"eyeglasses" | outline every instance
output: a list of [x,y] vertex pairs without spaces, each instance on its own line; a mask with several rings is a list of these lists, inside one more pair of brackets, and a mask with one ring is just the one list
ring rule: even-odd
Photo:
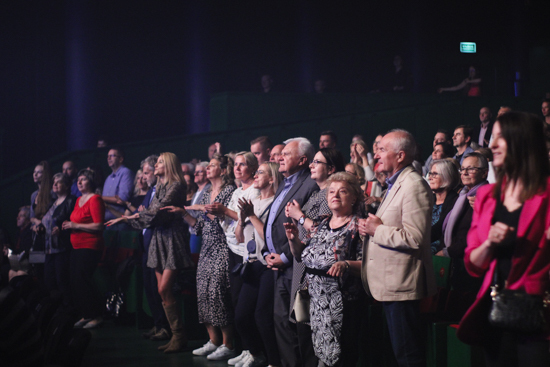
[[115,158],[120,156],[115,154],[114,154],[110,154],[106,157],[111,158]]
[[459,170],[459,173],[463,174],[466,173],[470,174],[474,173],[479,170],[484,170],[487,168],[477,167],[471,167],[465,168],[461,167]]
[[431,178],[429,177],[434,177],[434,178],[438,176],[439,175],[440,175],[439,173],[435,172],[428,172],[428,177]]
[[316,166],[320,164],[324,164],[328,166],[328,163],[319,161],[320,160],[313,160],[311,163],[312,165],[316,167]]
[[266,173],[266,171],[261,170],[257,170],[254,174],[254,176],[259,175]]
[[202,171],[196,171],[194,174],[195,176],[202,175],[206,174],[206,172]]

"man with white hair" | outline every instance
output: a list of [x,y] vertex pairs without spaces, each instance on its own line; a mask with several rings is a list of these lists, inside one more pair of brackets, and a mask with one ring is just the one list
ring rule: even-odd
[[284,209],[287,203],[296,200],[300,206],[304,205],[312,194],[320,189],[315,181],[310,178],[309,165],[315,154],[315,148],[307,138],[299,138],[288,139],[279,159],[280,166],[279,170],[284,176],[284,184],[279,185],[267,219],[264,230],[266,246],[261,250],[269,268],[277,270],[274,294],[274,325],[277,342],[281,351],[282,366],[317,366],[318,362],[314,354],[310,329],[305,325],[291,323],[289,317],[293,271],[293,258],[285,232],[284,224],[287,220]]
[[359,230],[361,235],[368,236],[363,247],[363,257],[361,274],[364,288],[373,298],[382,303],[385,312],[393,350],[399,366],[425,366],[425,348],[423,344],[423,327],[420,316],[420,299],[435,294],[435,282],[430,245],[433,194],[426,182],[412,166],[415,155],[416,144],[411,134],[404,130],[393,130],[384,136],[379,144],[376,156],[381,170],[387,173],[388,188],[382,202],[375,215],[369,214],[368,219],[360,219]]

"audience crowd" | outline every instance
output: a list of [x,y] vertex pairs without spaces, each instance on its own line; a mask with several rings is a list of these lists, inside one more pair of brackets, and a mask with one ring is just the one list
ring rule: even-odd
[[[103,302],[92,276],[106,253],[105,239],[114,233],[134,231],[141,239],[143,282],[154,326],[142,335],[148,339],[169,341],[158,349],[165,353],[181,352],[188,345],[176,290],[182,272],[195,271],[199,322],[206,326],[209,339],[192,354],[238,366],[356,366],[361,346],[359,337],[368,305],[379,304],[383,308],[395,358],[399,366],[426,366],[425,321],[437,319],[458,322],[466,314],[458,334],[463,340],[483,347],[488,365],[549,365],[549,332],[544,330],[528,335],[491,326],[479,331],[487,322],[494,273],[499,275],[498,285],[540,296],[550,289],[550,213],[549,150],[550,99],[542,102],[543,119],[503,107],[494,120],[489,107],[481,107],[476,126],[459,125],[452,131],[434,130],[433,151],[420,163],[414,136],[398,128],[366,139],[357,134],[350,143],[350,159],[345,159],[337,148],[342,145],[333,131],[321,131],[318,148],[306,138],[296,137],[274,145],[267,135],[251,140],[249,151],[223,153],[221,143],[210,144],[206,163],[194,158],[182,164],[176,155],[167,152],[145,157],[137,173],[126,167],[124,150],[111,146],[106,157],[111,173],[102,181],[100,170],[91,166],[79,171],[73,161],[64,162],[62,172],[52,172],[47,161],[39,162],[32,175],[37,187],[17,213],[18,236],[12,244],[2,230],[0,290],[6,289],[24,278],[32,278],[49,292],[58,292],[62,309],[73,316],[74,328],[92,329],[103,324]],[[442,300],[441,288],[436,287],[434,261],[447,261],[450,274],[448,287],[460,300],[449,314],[439,313],[428,305]],[[472,67],[468,78],[454,88],[441,88],[439,92],[468,88],[468,95],[478,95],[480,79]],[[270,92],[274,81],[266,74],[262,79],[263,91]],[[309,316],[298,311],[305,297],[309,299]]]

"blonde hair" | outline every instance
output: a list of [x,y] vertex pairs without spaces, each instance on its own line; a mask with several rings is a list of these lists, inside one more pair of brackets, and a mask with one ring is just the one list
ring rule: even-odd
[[[327,180],[327,187],[328,189],[333,182],[346,182],[350,186],[352,195],[354,196],[355,200],[352,206],[352,211],[354,214],[358,212],[364,199],[364,193],[361,187],[358,179],[353,175],[347,172],[336,172],[330,176]],[[329,191],[327,188],[327,199]]]
[[244,159],[251,173],[252,177],[254,176],[254,172],[257,171],[257,170],[259,166],[258,161],[255,155],[252,153],[248,151],[241,151],[235,155],[235,161],[238,156],[242,156]]
[[279,164],[275,162],[265,162],[261,164],[267,166],[267,172],[270,178],[273,178],[273,184],[272,184],[274,192],[277,192],[279,184],[283,180],[283,176],[279,171]]
[[181,164],[175,153],[165,152],[160,154],[159,159],[163,157],[165,169],[165,184],[168,185],[172,184],[174,182],[179,182],[184,185],[186,191],[186,182],[183,176],[183,172],[181,168]]
[[222,155],[217,153],[211,158],[218,161],[222,170],[222,174],[223,186],[228,185],[234,185],[234,181],[235,179],[233,170],[234,160],[228,155]]

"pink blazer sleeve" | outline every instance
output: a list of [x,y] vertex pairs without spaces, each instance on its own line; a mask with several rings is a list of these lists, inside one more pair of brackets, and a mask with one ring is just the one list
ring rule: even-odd
[[492,199],[492,194],[494,185],[486,185],[480,188],[476,196],[476,199],[474,207],[474,212],[470,229],[468,233],[467,242],[467,247],[465,251],[465,256],[464,260],[466,269],[471,276],[478,277],[482,277],[489,267],[490,262],[487,262],[483,267],[479,267],[473,264],[470,260],[470,255],[472,251],[478,247],[487,239],[495,207],[494,203]]

